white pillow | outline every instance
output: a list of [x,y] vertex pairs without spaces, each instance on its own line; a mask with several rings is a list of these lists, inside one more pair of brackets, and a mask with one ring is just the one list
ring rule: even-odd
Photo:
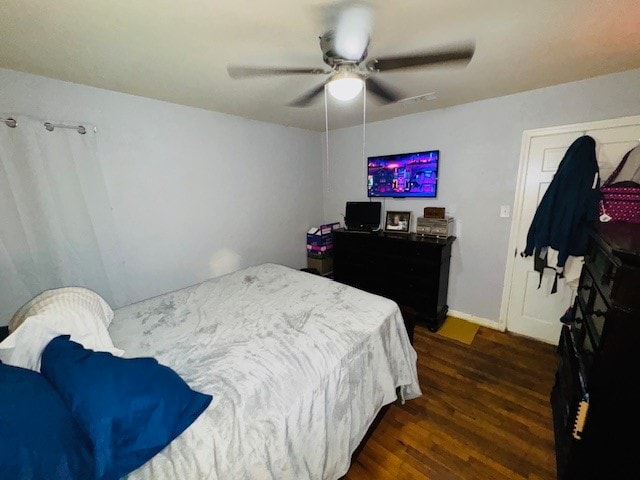
[[44,291],[36,296],[20,308],[13,316],[8,324],[9,332],[14,332],[26,318],[42,313],[46,313],[50,312],[64,314],[74,311],[85,314],[88,314],[100,319],[105,325],[105,328],[109,326],[114,316],[114,312],[107,302],[97,293],[85,287],[63,287]]
[[82,344],[85,348],[97,351],[109,352],[116,356],[122,356],[125,352],[114,346],[103,322],[85,312],[71,310],[62,314],[50,312],[28,317],[23,323],[0,344],[0,359],[3,363],[40,372],[41,354],[49,342],[54,338],[60,335],[69,335],[72,341]]

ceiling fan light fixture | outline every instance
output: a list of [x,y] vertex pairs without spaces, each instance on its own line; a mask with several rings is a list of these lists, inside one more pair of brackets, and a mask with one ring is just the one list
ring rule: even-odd
[[350,73],[336,75],[327,85],[327,88],[330,94],[336,99],[342,101],[349,101],[355,98],[363,90],[364,82],[362,78],[356,74]]

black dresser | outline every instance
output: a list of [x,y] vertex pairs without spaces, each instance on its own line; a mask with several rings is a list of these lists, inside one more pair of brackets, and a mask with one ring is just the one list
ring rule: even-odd
[[[455,237],[439,239],[408,234],[369,233],[351,232],[341,229],[333,231],[334,255],[334,280],[395,300],[403,310],[405,322],[414,320],[423,323],[432,331],[437,331],[444,321],[448,312],[447,299],[451,247]],[[413,324],[407,324],[409,335],[413,339]]]
[[573,323],[563,326],[558,347],[558,366],[555,383],[551,395],[554,424],[558,480],[618,479],[640,479],[640,465],[636,460],[639,452],[637,436],[640,423],[640,225],[616,222],[600,224],[597,232],[592,233],[573,308]]

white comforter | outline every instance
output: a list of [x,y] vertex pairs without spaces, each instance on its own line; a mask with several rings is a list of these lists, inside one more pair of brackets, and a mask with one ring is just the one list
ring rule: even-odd
[[151,356],[174,369],[193,389],[213,395],[212,404],[186,431],[150,461],[128,476],[128,480],[188,479],[251,480],[334,480],[345,474],[349,467],[350,455],[360,442],[381,407],[396,400],[396,387],[400,387],[403,400],[421,396],[416,369],[416,353],[410,344],[398,306],[394,302],[321,277],[273,264],[265,264],[246,269],[116,310],[109,331],[116,346],[125,350],[126,357]]

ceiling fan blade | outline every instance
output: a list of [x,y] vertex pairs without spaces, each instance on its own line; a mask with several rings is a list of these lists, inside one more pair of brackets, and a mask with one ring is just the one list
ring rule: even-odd
[[335,33],[334,40],[334,44],[335,52],[342,58],[347,60],[358,61],[362,59],[367,49],[372,31],[373,27],[373,12],[370,6],[361,2],[353,1],[348,1],[339,6],[334,29]]
[[325,86],[328,81],[327,80],[313,89],[289,103],[289,106],[298,107],[305,107],[311,104],[324,90]]
[[367,62],[366,67],[369,71],[382,72],[394,70],[414,68],[432,66],[453,63],[462,63],[467,64],[473,57],[476,47],[472,44],[461,47],[444,50],[412,55],[374,58]]
[[235,79],[242,78],[263,76],[286,75],[319,74],[327,74],[332,72],[317,68],[299,68],[261,67],[239,66],[231,65],[227,67],[227,71],[230,77]]
[[366,85],[367,91],[375,95],[379,99],[386,103],[394,103],[404,98],[404,96],[384,85],[380,81],[370,78],[366,78]]

